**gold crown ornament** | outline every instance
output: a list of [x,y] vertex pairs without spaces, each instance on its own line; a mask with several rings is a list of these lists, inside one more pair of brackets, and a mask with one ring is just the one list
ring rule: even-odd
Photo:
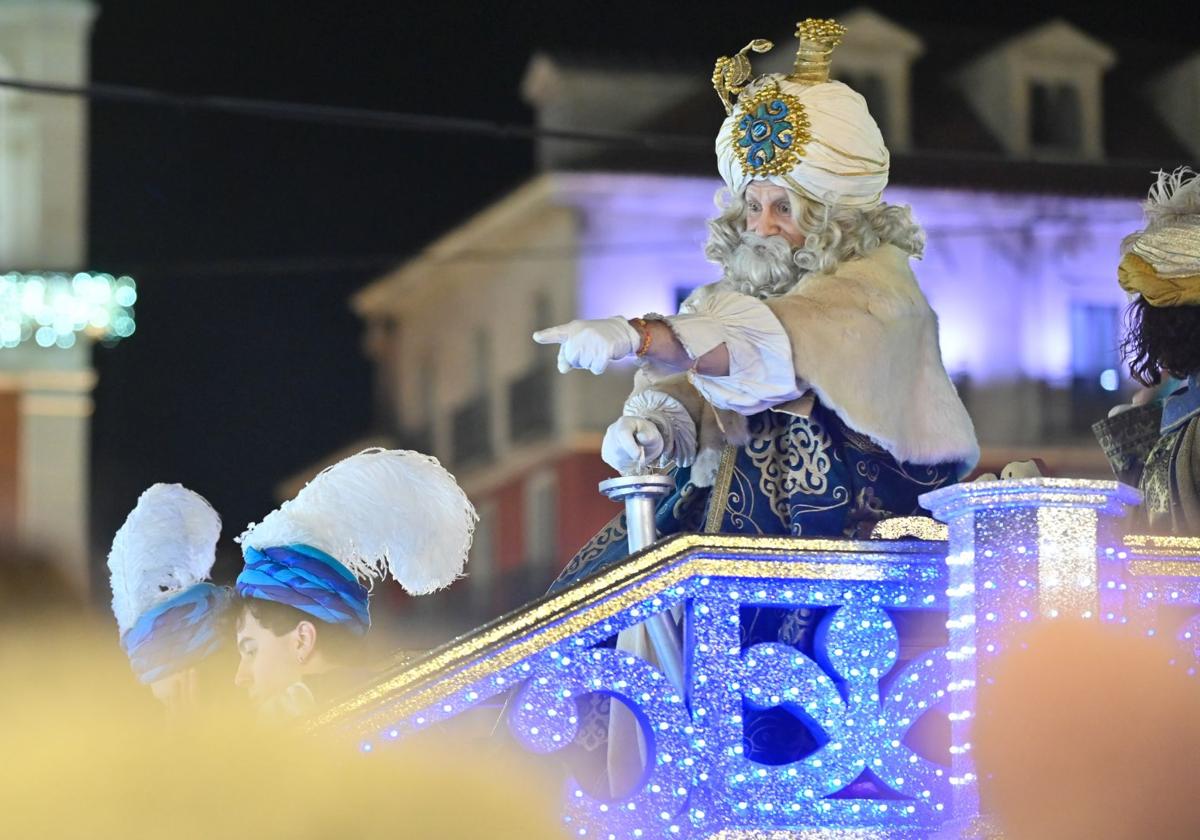
[[[828,81],[832,54],[846,33],[846,28],[832,19],[807,18],[797,24],[795,36],[798,40],[797,54],[792,73],[786,78],[790,81],[804,85],[814,85]],[[767,39],[755,39],[731,57],[723,56],[717,59],[712,76],[713,85],[728,115],[732,115],[737,97],[753,78],[748,52],[765,53],[775,45]]]
[[[723,56],[717,60],[712,79],[716,91],[729,117],[740,107],[742,115],[733,126],[731,140],[738,155],[743,173],[749,175],[783,175],[791,171],[802,159],[805,145],[811,140],[809,117],[798,98],[781,90],[779,81],[769,77],[765,83],[759,84],[745,97],[739,96],[751,83],[753,74],[748,52],[765,53],[774,47],[771,41],[756,38],[731,57]],[[832,53],[847,30],[833,20],[808,18],[798,24],[795,33],[799,43],[793,72],[784,80],[810,87],[828,81]]]
[[765,39],[755,39],[745,46],[732,57],[721,56],[717,59],[712,78],[713,85],[728,115],[732,114],[736,96],[741,92],[752,77],[752,71],[747,52],[765,53],[774,47],[773,43]]
[[821,19],[809,18],[797,24],[795,35],[799,42],[793,71],[789,79],[800,84],[811,85],[828,82],[832,54],[834,49],[840,44],[847,31],[845,27],[832,19]]

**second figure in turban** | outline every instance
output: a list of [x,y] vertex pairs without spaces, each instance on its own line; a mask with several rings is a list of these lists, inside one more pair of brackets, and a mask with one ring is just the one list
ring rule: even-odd
[[370,625],[368,596],[373,583],[389,575],[412,594],[426,594],[449,585],[463,573],[477,516],[453,477],[432,457],[413,452],[375,449],[348,458],[320,473],[292,500],[247,529],[240,538],[246,563],[235,584],[240,606],[237,616],[237,641],[240,663],[235,680],[266,717],[280,719],[302,716],[351,689],[366,676],[365,637]]

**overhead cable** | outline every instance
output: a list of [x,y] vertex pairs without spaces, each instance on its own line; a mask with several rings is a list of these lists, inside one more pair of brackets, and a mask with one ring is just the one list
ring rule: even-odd
[[178,94],[143,87],[102,83],[71,85],[0,77],[0,87],[35,94],[84,98],[93,101],[166,108],[175,110],[211,112],[310,124],[350,126],[403,132],[467,134],[514,140],[547,139],[677,151],[683,149],[711,152],[712,138],[691,135],[541,127],[463,117],[423,114],[234,97]]

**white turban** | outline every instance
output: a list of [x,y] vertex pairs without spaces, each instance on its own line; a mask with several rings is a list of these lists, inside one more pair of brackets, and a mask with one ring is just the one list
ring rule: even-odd
[[740,195],[750,181],[761,178],[827,205],[870,207],[877,205],[888,179],[890,157],[882,136],[862,96],[841,82],[829,81],[813,85],[800,84],[781,75],[773,74],[760,78],[742,92],[732,114],[724,121],[715,143],[720,173],[733,195]]

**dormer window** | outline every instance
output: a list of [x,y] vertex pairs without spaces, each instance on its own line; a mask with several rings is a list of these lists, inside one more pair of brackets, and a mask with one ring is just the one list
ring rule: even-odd
[[911,64],[924,52],[924,45],[916,35],[870,9],[861,8],[839,18],[848,31],[832,62],[833,75],[863,96],[889,147],[895,152],[906,152],[911,145],[910,99]]
[[1167,126],[1175,139],[1195,156],[1200,156],[1200,52],[1196,52],[1171,67],[1155,79],[1150,88],[1151,97],[1159,117]]
[[1082,139],[1082,111],[1079,91],[1075,85],[1069,83],[1033,81],[1030,85],[1029,96],[1030,110],[1029,119],[1031,148],[1036,151],[1059,152],[1067,153],[1080,151]]
[[1009,155],[1020,157],[1041,157],[1095,160],[1103,158],[1102,76],[1117,61],[1113,50],[1065,21],[1054,20],[1003,42],[966,65],[957,75],[957,82],[976,115]]

